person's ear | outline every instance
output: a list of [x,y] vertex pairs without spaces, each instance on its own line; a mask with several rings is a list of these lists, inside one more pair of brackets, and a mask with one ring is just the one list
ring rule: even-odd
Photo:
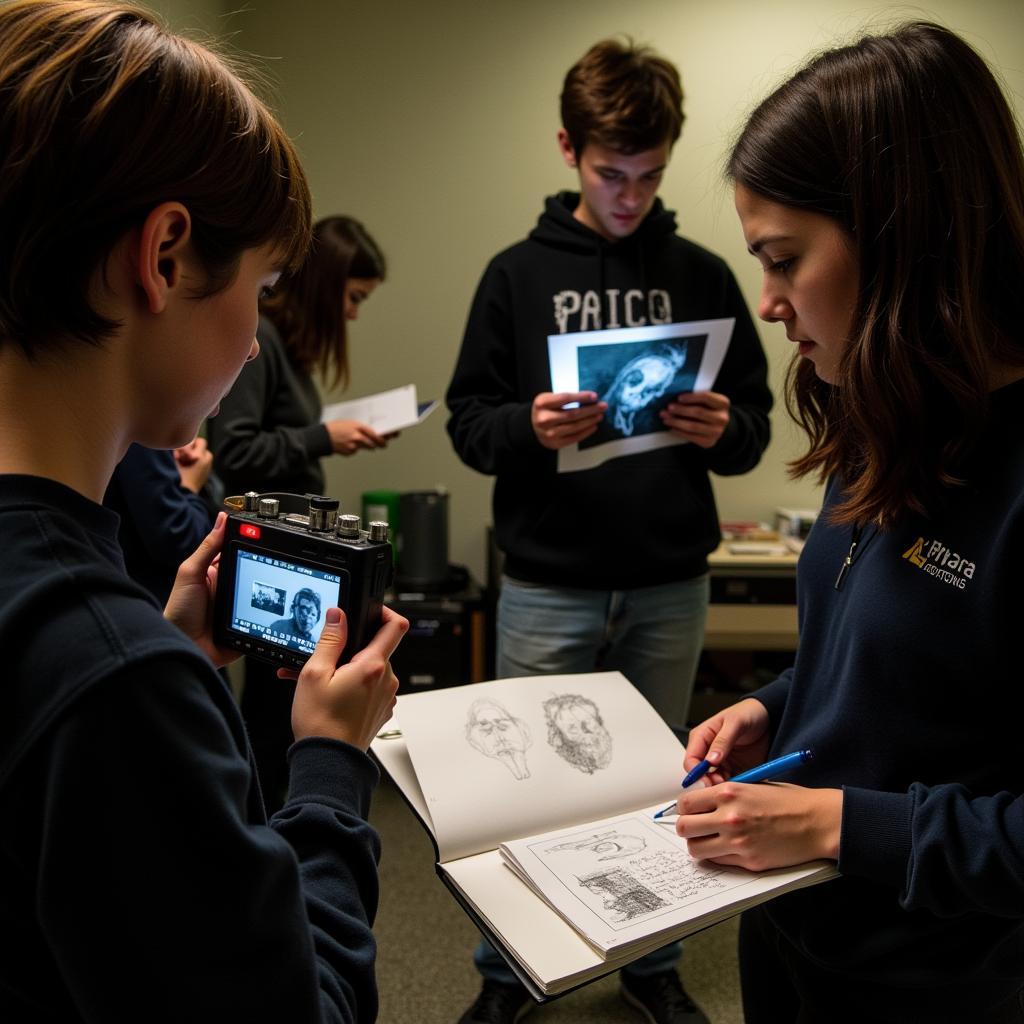
[[566,128],[559,128],[557,135],[557,139],[560,151],[568,167],[572,169],[576,169],[578,164],[576,153],[568,134]]
[[182,287],[185,265],[191,238],[191,219],[187,208],[178,202],[166,202],[152,209],[143,223],[138,236],[137,261],[136,265],[137,283],[144,293],[149,311],[155,314],[163,312],[171,296]]

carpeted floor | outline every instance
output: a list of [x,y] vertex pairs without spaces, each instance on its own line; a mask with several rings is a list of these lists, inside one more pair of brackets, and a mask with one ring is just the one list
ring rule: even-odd
[[[375,795],[371,819],[383,839],[381,870],[382,898],[375,929],[379,947],[380,1024],[454,1024],[478,993],[479,979],[470,958],[479,933],[435,874],[433,849],[428,836],[386,777]],[[714,1024],[743,1024],[736,968],[736,924],[735,919],[696,935],[686,941],[682,974],[689,993],[698,1001]],[[542,1024],[641,1024],[642,1016],[619,998],[617,976],[613,975],[532,1010],[527,1019]]]

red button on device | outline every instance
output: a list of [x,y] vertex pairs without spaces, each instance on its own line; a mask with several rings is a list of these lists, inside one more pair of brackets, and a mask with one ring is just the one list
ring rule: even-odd
[[260,527],[252,524],[241,524],[239,530],[240,535],[249,538],[258,540],[261,535]]

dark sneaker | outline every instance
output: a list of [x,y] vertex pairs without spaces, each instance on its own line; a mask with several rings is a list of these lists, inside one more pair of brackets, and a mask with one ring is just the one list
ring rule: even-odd
[[708,1018],[694,1003],[683,988],[679,977],[675,969],[646,976],[638,976],[621,972],[621,993],[624,1000],[639,1010],[650,1024],[710,1024]]
[[485,979],[480,993],[475,1002],[459,1019],[458,1024],[512,1024],[526,1015],[533,1007],[535,1003],[526,988],[520,984],[507,984]]

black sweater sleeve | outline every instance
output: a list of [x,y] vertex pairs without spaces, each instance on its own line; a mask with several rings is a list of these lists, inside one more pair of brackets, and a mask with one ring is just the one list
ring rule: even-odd
[[42,928],[78,1011],[85,1020],[350,1022],[374,1020],[377,1008],[371,924],[377,901],[377,836],[364,819],[378,771],[364,752],[332,740],[307,740],[292,749],[293,793],[270,827],[252,820],[247,808],[252,784],[249,763],[195,667],[164,658],[112,677],[76,702],[41,753],[46,774],[35,796],[40,820],[35,888]]
[[516,359],[514,312],[506,270],[493,260],[480,282],[471,307],[459,355],[446,398],[450,415],[447,428],[457,455],[470,467],[486,474],[526,470],[543,450],[533,431],[531,420],[532,395],[528,401],[521,400]]

